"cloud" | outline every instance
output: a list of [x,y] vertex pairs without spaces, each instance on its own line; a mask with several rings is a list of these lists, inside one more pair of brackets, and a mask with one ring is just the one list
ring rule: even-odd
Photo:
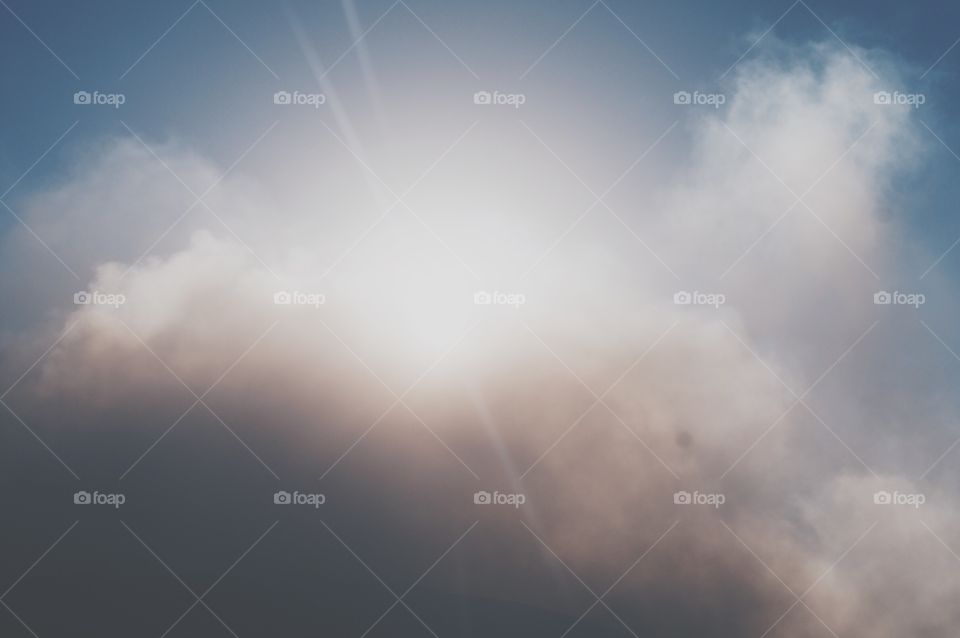
[[[498,578],[497,566],[527,563],[532,551],[554,566],[557,560],[515,520],[521,518],[581,577],[602,591],[657,542],[610,596],[635,630],[713,630],[722,635],[760,634],[799,636],[830,630],[849,636],[945,635],[959,621],[951,605],[960,587],[948,550],[930,532],[952,539],[958,527],[954,496],[942,485],[912,480],[923,468],[905,467],[900,444],[932,462],[942,444],[938,428],[952,407],[936,400],[939,390],[891,380],[865,361],[913,351],[922,334],[888,336],[877,328],[872,293],[903,271],[895,223],[886,214],[886,195],[899,171],[921,164],[924,150],[910,108],[877,106],[872,93],[898,81],[896,68],[859,52],[884,72],[879,80],[844,48],[818,44],[760,57],[738,68],[725,109],[688,121],[691,152],[656,198],[661,212],[629,219],[681,278],[678,282],[630,237],[630,249],[611,252],[625,233],[610,228],[571,234],[522,290],[530,302],[517,310],[472,305],[475,284],[436,237],[410,219],[391,219],[327,276],[338,253],[312,249],[315,220],[300,211],[272,207],[250,177],[230,177],[218,186],[210,205],[226,222],[194,215],[172,230],[149,256],[138,258],[194,199],[150,153],[133,140],[113,140],[96,150],[65,182],[26,201],[27,221],[90,282],[85,289],[124,294],[121,307],[71,305],[74,281],[41,287],[8,327],[22,344],[52,343],[51,325],[76,326],[42,363],[19,397],[27,411],[51,420],[65,404],[112,428],[130,427],[115,416],[138,405],[163,406],[173,374],[198,395],[215,383],[225,422],[254,435],[251,447],[298,472],[314,471],[313,452],[329,467],[374,422],[371,446],[344,458],[338,490],[361,493],[425,489],[446,504],[439,513],[387,505],[350,514],[397,531],[405,543],[434,548],[446,538],[443,516],[476,517],[470,494],[478,484],[528,493],[523,510],[490,514],[493,539],[474,567],[476,593],[551,606],[557,599]],[[162,161],[199,194],[221,171],[181,146],[159,145]],[[883,416],[901,400],[929,401],[930,413],[913,416],[927,425],[912,443]],[[4,272],[22,272],[37,262],[22,231],[8,236]],[[728,301],[719,308],[674,305],[673,293],[682,288],[722,292]],[[881,489],[928,493],[922,509],[875,505],[872,494]],[[679,490],[725,494],[722,507],[677,506],[672,495]],[[325,294],[323,307],[274,305],[278,289]],[[874,405],[848,405],[869,391],[882,396]],[[785,610],[810,587],[809,596],[782,619]],[[551,591],[551,573],[537,573],[545,592]],[[409,396],[402,393],[428,368]]]

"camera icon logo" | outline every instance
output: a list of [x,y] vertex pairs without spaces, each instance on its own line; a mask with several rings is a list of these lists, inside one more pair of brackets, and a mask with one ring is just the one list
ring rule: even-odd
[[673,300],[674,304],[679,305],[688,305],[692,303],[692,294],[687,291],[677,291],[673,296]]
[[890,92],[886,91],[879,91],[874,93],[873,98],[874,103],[880,105],[888,105],[892,103],[892,96]]
[[92,97],[90,93],[86,91],[79,91],[74,93],[73,99],[74,104],[83,105],[87,105],[92,103]]
[[478,291],[474,293],[474,303],[477,305],[490,305],[492,302],[492,296],[490,292],[484,291]]
[[273,298],[274,304],[279,305],[290,305],[292,302],[292,296],[289,292],[285,291],[279,291],[273,294]]
[[292,96],[290,92],[284,91],[279,91],[274,93],[273,98],[274,104],[281,105],[288,105],[292,103]]
[[92,300],[90,293],[83,291],[78,291],[73,296],[73,300],[75,305],[89,305]]
[[885,291],[879,291],[873,294],[874,305],[888,305],[892,303],[892,296],[889,292]]
[[874,503],[878,505],[888,505],[892,503],[892,494],[887,491],[882,490],[875,493],[873,497]]
[[688,505],[692,503],[692,496],[690,492],[684,491],[679,491],[674,493],[673,498],[674,504],[681,505]]
[[678,91],[673,94],[673,100],[674,104],[681,105],[689,105],[692,101],[692,97],[690,93],[686,91]]
[[292,500],[291,494],[288,492],[280,490],[274,494],[273,499],[274,504],[281,505],[287,505],[291,504]]
[[492,104],[492,96],[490,92],[486,91],[480,91],[473,94],[475,95],[473,97],[474,104],[481,105],[487,105]]
[[81,505],[89,505],[92,501],[90,492],[83,491],[79,491],[74,494],[73,499],[74,504]]
[[479,491],[474,494],[473,498],[474,504],[481,505],[487,505],[492,503],[492,496],[490,492],[484,491]]

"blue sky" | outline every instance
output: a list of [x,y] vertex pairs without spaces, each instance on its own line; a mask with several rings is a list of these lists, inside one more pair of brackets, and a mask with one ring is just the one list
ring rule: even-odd
[[[141,121],[150,135],[176,131],[200,139],[211,114],[230,108],[243,110],[253,90],[310,82],[310,75],[290,26],[298,21],[310,35],[322,62],[332,62],[353,43],[340,2],[207,4],[281,79],[275,79],[243,46],[201,5],[196,5],[123,81],[120,77],[192,3],[141,4],[98,2],[81,6],[12,2],[7,4],[74,72],[67,70],[8,12],[3,23],[4,71],[9,91],[19,97],[4,101],[4,161],[12,175],[29,165],[50,139],[77,118],[84,124],[77,138],[118,130],[114,117],[100,121],[75,108],[69,98],[78,88],[93,87],[130,94],[122,114],[132,122]],[[653,56],[634,55],[639,44],[599,5],[571,33],[549,72],[579,59],[602,83],[643,100],[645,79],[702,86],[711,83],[745,52],[752,34],[760,35],[779,19],[773,33],[789,42],[831,38],[826,28],[799,3],[784,16],[791,3],[741,2],[705,7],[681,3],[652,7],[614,2],[609,5],[682,79],[666,77]],[[518,76],[587,9],[589,2],[503,3],[482,7],[438,2],[410,5],[485,81],[519,83]],[[956,41],[957,8],[940,3],[917,4],[844,2],[807,5],[843,39],[857,46],[886,48],[916,67],[919,76]],[[422,48],[441,59],[437,43],[400,7],[368,40],[372,49],[393,55],[373,59],[374,67],[388,69],[404,60],[407,51]],[[933,89],[945,105],[955,97],[952,78],[957,71],[960,56],[947,54],[919,85]],[[361,29],[369,27],[393,2],[364,2],[355,7]],[[339,79],[349,78],[356,56],[349,56]],[[944,141],[953,143],[952,131],[943,132]],[[439,77],[432,88],[446,90]],[[404,51],[388,48],[395,41]]]
[[[956,50],[943,55],[960,35],[955,27],[960,9],[943,3],[800,3],[790,3],[738,2],[719,6],[678,3],[645,6],[630,2],[608,3],[626,27],[598,4],[523,81],[519,76],[592,4],[585,2],[471,4],[422,1],[409,5],[481,79],[476,81],[400,4],[365,38],[375,73],[399,80],[384,86],[387,101],[414,84],[418,95],[436,105],[487,84],[533,93],[554,85],[573,103],[584,102],[615,131],[638,126],[651,134],[676,114],[662,98],[663,90],[711,86],[746,51],[751,41],[777,23],[770,34],[789,42],[833,39],[821,19],[844,41],[858,47],[885,49],[909,67],[910,89],[930,94],[922,115],[949,148],[960,148],[960,133],[949,115],[960,94],[955,80],[960,58]],[[206,4],[227,26],[222,25],[203,4],[97,2],[80,5],[9,1],[8,6],[27,26],[6,11],[2,24],[3,68],[8,97],[0,107],[4,125],[1,135],[0,176],[10,185],[76,120],[80,125],[9,195],[14,199],[64,168],[63,158],[106,135],[125,135],[120,120],[151,138],[183,137],[212,159],[229,163],[245,146],[241,131],[257,130],[272,117],[261,92],[316,85],[291,25],[300,24],[323,65],[339,58],[355,40],[340,2],[303,3],[211,2]],[[924,192],[945,192],[914,212],[921,231],[934,219],[941,230],[960,231],[941,202],[954,193],[950,176],[955,159],[945,148],[931,175],[915,185]],[[349,91],[360,69],[355,49],[330,73],[329,80],[342,90],[347,108],[363,108],[368,101],[362,87]],[[85,89],[125,93],[128,102],[118,111],[84,109],[71,103],[73,91]],[[360,31],[372,25],[393,3],[373,1],[355,6]],[[676,79],[626,30],[628,25],[681,79]],[[121,79],[122,74],[189,8],[182,20]],[[599,114],[593,97],[606,103]]]

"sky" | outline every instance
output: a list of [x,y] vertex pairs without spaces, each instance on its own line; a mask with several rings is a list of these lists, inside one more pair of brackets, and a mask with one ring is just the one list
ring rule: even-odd
[[945,3],[785,2],[702,3],[393,1],[60,3],[0,0],[0,54],[5,92],[0,114],[0,491],[7,523],[0,532],[0,636],[540,636],[935,637],[956,635],[960,581],[958,327],[960,131],[952,114],[960,93],[960,8]]

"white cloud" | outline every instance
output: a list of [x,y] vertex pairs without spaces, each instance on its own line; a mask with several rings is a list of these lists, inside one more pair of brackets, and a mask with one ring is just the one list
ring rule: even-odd
[[[530,473],[531,505],[549,542],[580,571],[613,578],[675,518],[686,518],[664,555],[685,565],[676,571],[660,557],[651,560],[656,578],[632,586],[645,593],[665,581],[706,591],[740,587],[760,598],[760,611],[774,610],[774,598],[757,587],[758,565],[712,515],[679,513],[669,497],[678,486],[710,484],[729,493],[724,518],[798,592],[810,585],[880,515],[869,498],[875,481],[844,446],[893,435],[871,430],[884,406],[860,406],[852,423],[832,420],[844,406],[815,401],[818,415],[842,433],[838,442],[802,405],[782,416],[794,400],[774,374],[801,394],[872,324],[877,310],[870,300],[879,274],[898,273],[896,235],[884,220],[885,194],[896,171],[917,161],[921,149],[910,109],[876,108],[871,94],[884,86],[841,48],[819,44],[782,59],[761,58],[740,67],[726,109],[694,123],[692,157],[660,195],[664,213],[631,222],[682,275],[680,284],[638,248],[628,254],[605,251],[623,230],[571,238],[523,292],[532,301],[520,311],[489,316],[478,337],[469,337],[409,401],[442,439],[491,474],[511,479],[505,466],[484,454],[484,414],[464,398],[462,385],[472,386],[517,469],[530,465],[593,401],[517,319],[521,319],[599,393],[676,320],[680,323],[605,399],[623,423],[599,406]],[[244,243],[214,221],[191,221],[170,235],[159,256],[145,259],[124,276],[127,266],[190,201],[158,162],[129,141],[119,141],[61,186],[30,201],[28,216],[67,260],[93,273],[90,289],[123,292],[129,302],[119,309],[84,307],[66,313],[81,324],[42,367],[42,396],[97,397],[96,408],[107,413],[111,398],[149,395],[151,374],[166,374],[118,321],[126,322],[172,369],[200,392],[279,317],[283,326],[224,383],[233,401],[257,400],[275,406],[275,420],[306,418],[313,409],[351,415],[359,396],[384,395],[383,388],[326,329],[326,323],[399,393],[483,312],[470,302],[474,283],[442,244],[410,218],[389,221],[331,278],[320,277],[334,252],[313,251],[315,220],[296,212],[257,208],[256,187],[233,177],[218,189],[215,205]],[[950,558],[911,520],[908,537],[936,578],[910,568],[883,526],[874,531],[870,561],[852,556],[819,585],[810,604],[842,635],[898,636],[953,626],[957,619],[946,603],[959,592]],[[179,148],[160,148],[170,167],[201,190],[220,174],[216,168]],[[691,280],[722,289],[729,301],[720,310],[673,306],[671,293]],[[795,198],[736,138],[737,135],[798,195],[830,169],[806,199],[821,222],[800,205],[755,246],[722,282],[717,276],[774,224]],[[271,293],[280,286],[323,291],[332,301],[318,312],[273,306]],[[923,516],[947,538],[958,529],[950,495],[938,490]],[[832,369],[828,382],[855,396],[879,380],[871,369]],[[896,459],[870,448],[866,463],[903,485]],[[894,344],[864,340],[849,357],[860,362],[879,349],[910,350],[909,337]],[[902,609],[903,592],[921,589],[932,603]],[[34,260],[15,250],[6,257],[14,273]],[[442,457],[443,448],[418,451],[397,440],[398,452]],[[716,581],[685,562],[696,559],[723,576]],[[328,424],[330,441],[349,439],[347,428]],[[766,615],[742,610],[761,631]],[[717,480],[746,450],[751,450],[724,481]],[[240,389],[253,387],[259,396],[251,400]],[[754,449],[753,442],[782,418]],[[883,387],[897,401],[898,387]]]

